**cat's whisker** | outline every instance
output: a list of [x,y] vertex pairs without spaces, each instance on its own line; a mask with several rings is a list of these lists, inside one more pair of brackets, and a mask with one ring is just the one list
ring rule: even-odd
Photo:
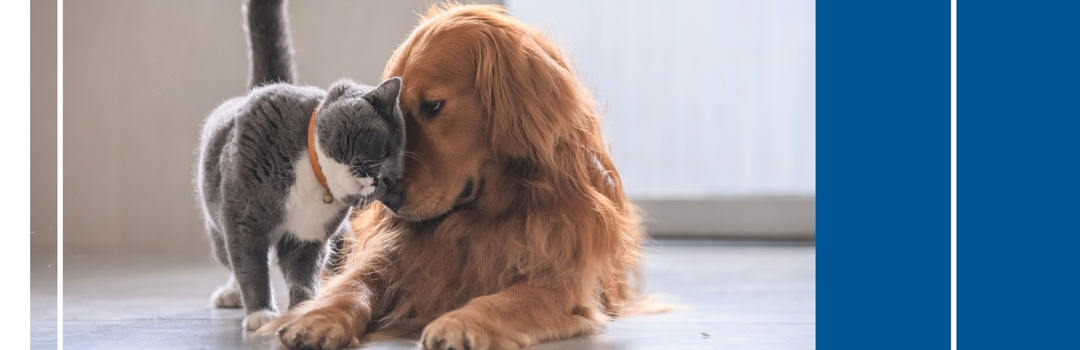
[[403,152],[403,154],[406,158],[407,157],[414,159],[417,163],[423,163],[422,159],[419,156],[412,152]]
[[404,156],[411,158],[415,160],[417,164],[419,164],[426,169],[429,169],[429,165],[424,162],[423,162],[422,158],[415,154],[411,152],[403,152]]

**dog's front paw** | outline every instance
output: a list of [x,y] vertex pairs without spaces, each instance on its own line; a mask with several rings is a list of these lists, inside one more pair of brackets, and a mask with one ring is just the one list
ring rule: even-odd
[[246,330],[251,331],[257,330],[265,324],[275,319],[278,315],[275,311],[264,309],[248,314],[243,321],[243,325]]
[[289,348],[296,349],[333,349],[359,347],[358,333],[353,323],[346,314],[336,309],[324,308],[309,311],[286,323],[278,329],[277,334],[282,344]]
[[521,333],[505,329],[494,329],[482,320],[476,320],[466,314],[458,312],[451,312],[440,317],[426,326],[422,333],[420,341],[423,348],[438,350],[465,350],[512,349],[522,348],[531,344],[529,337]]

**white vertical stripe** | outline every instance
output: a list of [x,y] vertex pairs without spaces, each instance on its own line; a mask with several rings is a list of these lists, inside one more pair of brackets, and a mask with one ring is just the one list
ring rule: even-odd
[[57,63],[57,86],[57,121],[56,125],[57,129],[57,183],[57,219],[57,284],[56,305],[57,319],[57,349],[62,350],[64,346],[63,338],[64,330],[63,324],[64,276],[64,228],[63,224],[64,210],[64,204],[63,200],[64,186],[63,176],[64,172],[63,161],[64,150],[63,145],[63,118],[64,108],[63,79],[64,75],[63,64],[64,53],[63,48],[63,0],[57,0]]
[[28,348],[31,343],[26,334],[30,333],[32,323],[25,317],[31,314],[31,289],[26,287],[31,279],[31,239],[33,227],[31,221],[31,163],[31,91],[31,39],[30,2],[5,2],[0,13],[4,46],[10,48],[0,60],[5,83],[0,93],[8,117],[0,134],[0,146],[5,152],[5,171],[0,177],[5,185],[4,201],[0,204],[0,211],[6,230],[4,251],[0,258],[5,269],[5,279],[28,283],[16,289],[13,285],[5,294],[5,313],[11,315],[0,331],[5,340],[5,347],[16,348]]
[[951,325],[951,346],[953,350],[957,349],[957,0],[951,0],[951,7],[951,197]]

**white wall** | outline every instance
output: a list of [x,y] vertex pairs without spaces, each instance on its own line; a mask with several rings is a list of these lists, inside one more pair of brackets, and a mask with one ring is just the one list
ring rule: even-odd
[[[607,132],[631,196],[637,199],[762,195],[813,194],[813,3],[783,9],[784,1],[689,2],[650,6],[630,1],[558,1],[510,2],[511,10],[527,21],[548,27],[576,59],[579,70],[607,107]],[[77,255],[92,251],[211,252],[196,210],[191,182],[199,123],[218,102],[244,92],[247,61],[239,0],[101,0],[64,2],[64,211],[66,255]],[[300,80],[323,87],[340,77],[376,82],[392,50],[403,40],[430,0],[388,1],[293,1],[290,7]],[[48,143],[50,110],[46,99],[50,77],[37,67],[47,68],[53,61],[39,62],[35,45],[33,73],[34,176],[48,173],[48,151],[38,143]],[[41,207],[49,205],[46,181],[34,182],[33,227],[43,227],[52,221]],[[699,208],[700,217],[721,217],[710,211]],[[696,230],[720,230],[724,227],[702,225]],[[758,227],[755,220],[734,227]],[[806,227],[805,220],[789,227]]]
[[631,198],[647,200],[689,200],[707,198],[813,197],[815,192],[815,8],[814,0],[737,0],[691,1],[562,0],[532,1],[509,0],[505,2],[515,16],[546,31],[575,60],[578,71],[607,110],[605,127],[615,161]]

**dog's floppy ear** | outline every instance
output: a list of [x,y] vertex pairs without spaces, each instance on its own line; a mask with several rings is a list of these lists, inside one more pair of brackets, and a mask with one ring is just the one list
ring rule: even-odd
[[564,135],[569,123],[568,107],[578,102],[567,100],[575,97],[559,95],[559,91],[571,91],[573,87],[569,80],[572,76],[566,66],[551,55],[528,33],[518,30],[513,25],[487,31],[485,40],[479,43],[477,60],[476,85],[479,101],[484,108],[488,123],[491,146],[497,157],[504,159],[515,158],[532,159],[548,165],[554,164],[554,152],[557,141]]

